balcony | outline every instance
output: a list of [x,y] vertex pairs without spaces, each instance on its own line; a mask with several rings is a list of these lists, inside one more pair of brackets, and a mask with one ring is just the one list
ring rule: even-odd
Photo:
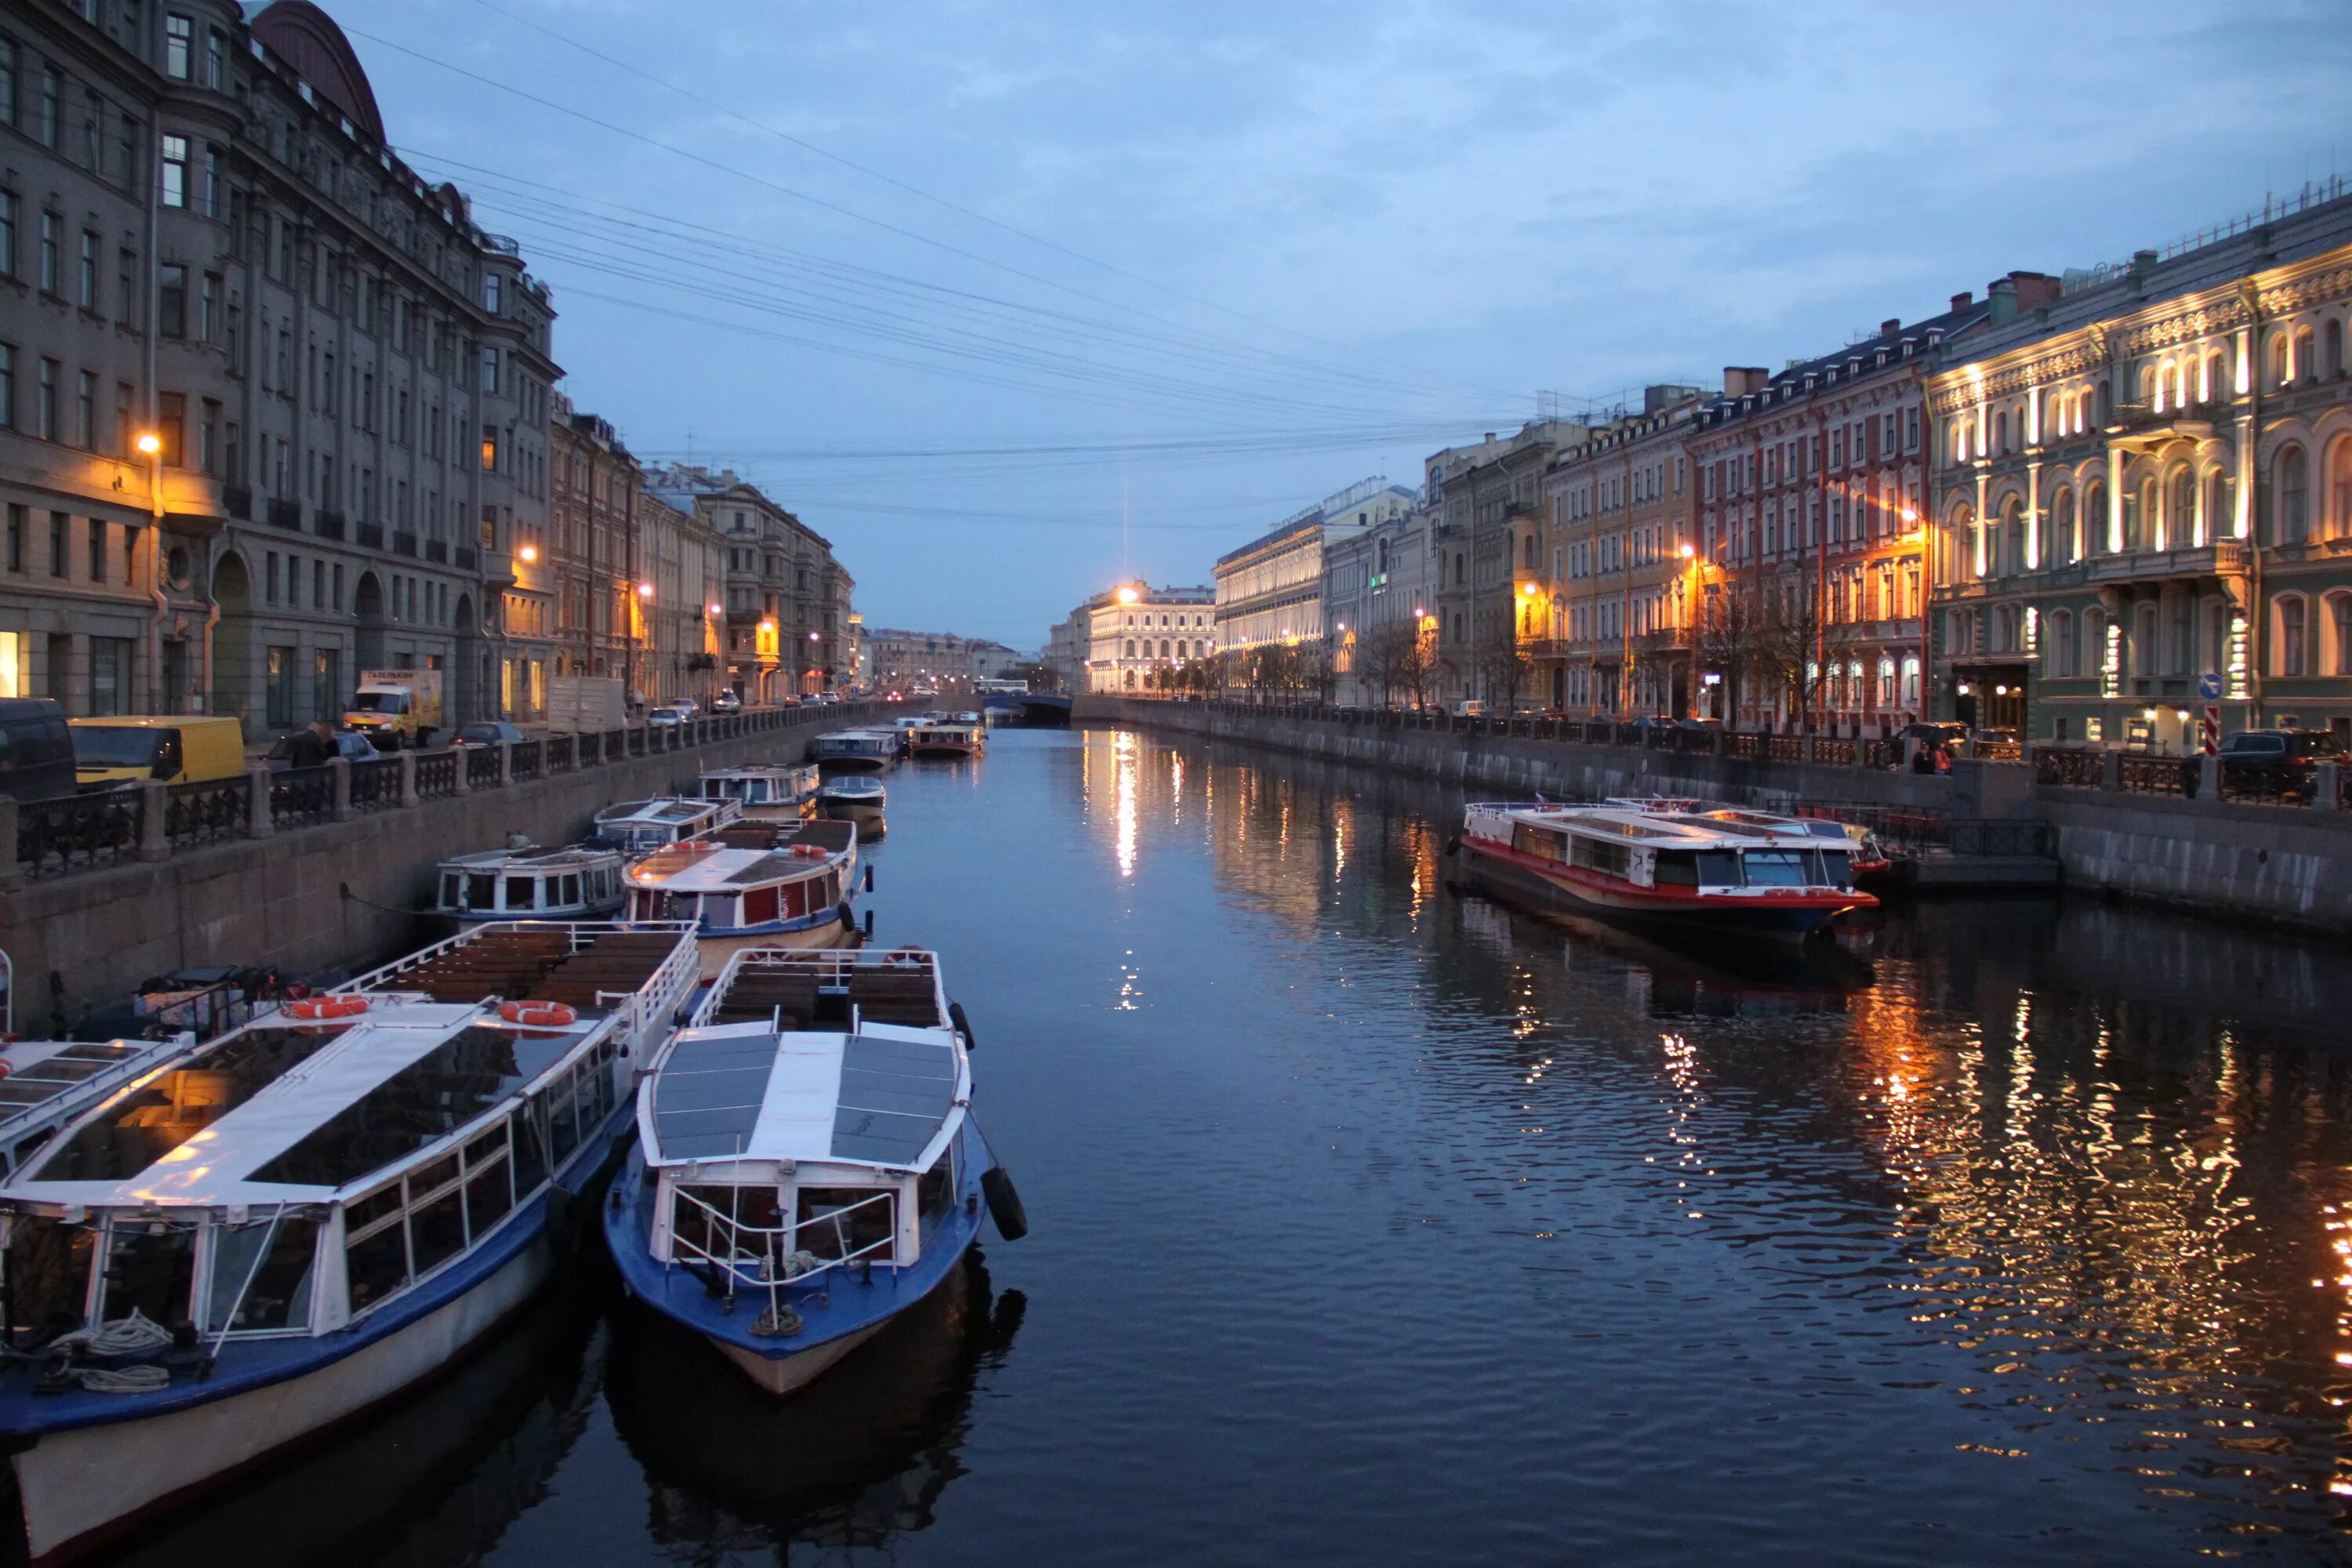
[[268,521],[273,526],[299,531],[301,524],[301,510],[299,502],[272,498],[268,506]]
[[251,521],[253,495],[250,488],[246,486],[228,486],[222,491],[222,505],[227,515],[240,521]]
[[380,523],[361,522],[356,529],[356,542],[361,548],[382,551],[384,543],[384,531]]
[[345,519],[342,513],[320,508],[314,510],[313,524],[314,531],[319,537],[332,540],[342,540],[345,536]]
[[2104,431],[2111,444],[2128,449],[2155,447],[2177,439],[2200,440],[2211,437],[2213,426],[2211,418],[2199,416],[2210,415],[2215,405],[2206,404],[2193,408],[2171,408],[2159,412],[2150,405],[2126,404],[2116,406],[2113,418]]
[[512,555],[509,552],[493,551],[482,552],[482,571],[484,581],[490,586],[501,588],[514,587],[517,582]]
[[2087,580],[2098,583],[2226,577],[2241,575],[2248,570],[2249,547],[2243,541],[2231,540],[2170,550],[2134,552],[2089,557],[2078,565],[2088,568]]
[[418,554],[419,537],[413,532],[395,531],[392,536],[393,553],[414,558]]

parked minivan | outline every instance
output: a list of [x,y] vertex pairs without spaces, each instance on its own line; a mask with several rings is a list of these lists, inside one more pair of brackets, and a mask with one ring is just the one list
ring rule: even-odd
[[54,798],[76,793],[76,753],[63,707],[53,699],[17,698],[0,700],[0,794],[23,801]]
[[150,779],[171,783],[205,782],[236,776],[247,770],[239,720],[226,716],[91,717],[70,720],[78,784],[82,790],[107,789]]

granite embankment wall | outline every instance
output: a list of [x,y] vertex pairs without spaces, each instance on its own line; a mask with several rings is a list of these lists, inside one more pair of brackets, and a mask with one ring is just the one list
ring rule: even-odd
[[2022,763],[1959,763],[1949,776],[1925,776],[1862,766],[1738,758],[1444,730],[1392,729],[1287,714],[1255,713],[1233,706],[1086,695],[1075,706],[1076,722],[1130,724],[1407,773],[1519,797],[1537,792],[1572,799],[1611,795],[1685,794],[1770,808],[1808,802],[1922,808],[1960,818],[2023,818],[2048,823],[2066,886],[2168,905],[2205,916],[2260,921],[2333,935],[2352,935],[2352,812],[2035,785],[2033,768]]
[[816,710],[771,730],[677,752],[654,754],[276,832],[16,887],[0,897],[0,947],[14,963],[16,1027],[32,1031],[116,1003],[143,978],[178,967],[268,964],[289,973],[342,969],[448,932],[417,913],[432,900],[435,867],[450,856],[499,847],[514,833],[548,845],[583,837],[595,811],[613,802],[688,789],[700,768],[803,759],[812,735],[844,723],[839,711]]

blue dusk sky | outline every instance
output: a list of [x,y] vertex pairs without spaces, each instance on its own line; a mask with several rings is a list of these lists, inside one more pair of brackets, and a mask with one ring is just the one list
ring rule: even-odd
[[392,142],[420,173],[454,180],[553,288],[565,389],[646,458],[733,466],[833,540],[868,624],[951,630],[1033,648],[1072,604],[1123,575],[1205,584],[1214,557],[1324,495],[1374,473],[1414,488],[1427,452],[1534,417],[1547,392],[1571,414],[1666,380],[1719,384],[1721,368],[1824,353],[1892,315],[1915,320],[2014,268],[2060,273],[2162,245],[2343,168],[2352,151],[2342,86],[2352,65],[2352,6],[2342,0],[2052,4],[808,4],[748,0],[325,0],[365,63]]

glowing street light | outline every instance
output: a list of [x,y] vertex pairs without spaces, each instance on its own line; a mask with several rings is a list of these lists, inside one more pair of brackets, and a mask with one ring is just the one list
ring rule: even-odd
[[1686,561],[1694,559],[1696,553],[1694,545],[1688,542],[1685,542],[1678,546],[1678,556]]
[[708,606],[709,616],[714,618],[721,616],[723,613],[721,605],[714,602]]
[[654,595],[654,585],[649,582],[641,581],[636,585],[636,594],[642,599],[650,599]]
[[539,553],[535,545],[524,542],[517,551],[518,558],[527,563],[535,563],[538,559]]
[[1130,586],[1123,586],[1117,591],[1117,600],[1123,605],[1130,605],[1138,601],[1140,595],[1136,589]]
[[153,432],[142,432],[137,437],[135,443],[136,449],[144,456],[153,457],[161,452],[161,437]]

